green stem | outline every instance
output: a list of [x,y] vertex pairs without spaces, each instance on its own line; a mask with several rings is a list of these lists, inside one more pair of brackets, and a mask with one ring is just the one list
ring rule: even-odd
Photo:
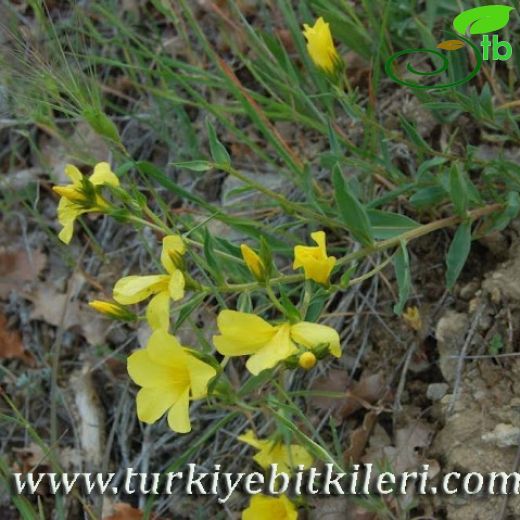
[[345,229],[345,224],[330,218],[314,211],[301,204],[287,200],[284,196],[256,182],[229,165],[223,164],[215,164],[214,166],[219,169],[238,179],[277,202],[288,214],[298,214],[334,229]]
[[[391,248],[399,246],[402,241],[408,242],[426,235],[438,230],[453,226],[465,220],[473,221],[501,210],[505,207],[501,204],[494,204],[471,211],[464,217],[454,216],[438,220],[406,232],[396,237],[382,241],[376,243],[349,254],[339,259],[336,265],[341,266],[351,262]],[[261,287],[260,283],[253,282],[242,284],[229,284],[217,287],[221,292],[238,292],[254,290]],[[305,279],[303,274],[295,274],[276,277],[271,279],[267,282],[267,286],[274,285],[282,283],[287,284],[300,282]],[[363,277],[351,280],[349,286],[359,283],[367,278],[365,274]]]

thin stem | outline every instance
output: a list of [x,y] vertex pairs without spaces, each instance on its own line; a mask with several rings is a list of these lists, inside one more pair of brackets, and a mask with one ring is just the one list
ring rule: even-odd
[[265,287],[266,291],[266,293],[273,304],[282,314],[285,314],[285,309],[276,296],[273,291],[271,285],[267,284]]
[[[406,232],[396,237],[382,241],[349,254],[338,260],[337,265],[339,266],[347,264],[351,262],[391,248],[399,246],[402,241],[408,242],[426,235],[438,230],[453,226],[465,220],[473,221],[501,210],[504,206],[501,204],[494,204],[471,211],[464,217],[454,216],[438,220]],[[261,287],[260,283],[253,282],[242,284],[229,284],[217,287],[221,292],[237,292],[254,290]],[[267,281],[267,286],[274,285],[282,283],[287,284],[300,282],[305,279],[303,274],[296,274],[276,277]],[[366,277],[361,277],[361,279],[351,279],[349,286],[359,283],[359,280],[363,281]]]

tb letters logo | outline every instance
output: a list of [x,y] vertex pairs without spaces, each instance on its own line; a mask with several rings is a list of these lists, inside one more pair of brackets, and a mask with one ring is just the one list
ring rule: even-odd
[[[505,61],[512,57],[513,51],[511,43],[507,41],[502,41],[498,35],[494,34],[490,37],[489,33],[493,33],[503,28],[508,24],[512,7],[500,5],[489,5],[475,8],[462,12],[454,19],[453,24],[455,31],[459,34],[457,39],[443,41],[437,45],[437,49],[430,49],[424,48],[403,50],[391,56],[385,64],[385,69],[388,75],[396,82],[401,85],[416,89],[424,89],[435,90],[452,88],[466,83],[478,74],[484,60]],[[467,46],[473,49],[476,61],[475,67],[463,78],[446,84],[424,85],[418,82],[402,78],[397,75],[394,68],[396,61],[403,56],[416,53],[427,53],[440,59],[441,66],[430,72],[419,71],[410,63],[406,65],[406,70],[412,74],[423,77],[431,77],[442,73],[448,70],[449,62],[446,54],[442,53],[438,49],[450,52],[456,51]],[[474,35],[483,35],[480,48],[468,38]]]

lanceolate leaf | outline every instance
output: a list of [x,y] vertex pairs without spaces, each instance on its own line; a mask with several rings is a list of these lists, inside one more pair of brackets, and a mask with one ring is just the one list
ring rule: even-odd
[[414,229],[420,226],[420,224],[406,216],[395,213],[377,210],[368,210],[368,214],[374,238],[378,240],[383,240],[396,237],[406,232]]
[[468,222],[460,225],[449,248],[446,259],[447,267],[446,280],[447,288],[450,289],[454,286],[467,260],[471,247],[471,224]]
[[401,242],[399,249],[394,258],[394,268],[395,270],[399,293],[398,301],[394,306],[394,312],[399,315],[402,314],[405,305],[409,297],[411,286],[411,277],[408,250],[405,243]]
[[332,178],[334,187],[336,201],[339,215],[355,239],[364,245],[371,245],[374,239],[367,211],[357,198],[353,194],[345,181],[340,167],[336,165],[333,170]]
[[207,120],[207,126],[209,143],[211,156],[214,161],[219,164],[228,165],[232,162],[226,149],[222,143],[218,139],[215,129],[211,123]]
[[500,30],[508,24],[510,16],[510,11],[514,10],[511,6],[492,5],[488,5],[467,10],[458,15],[454,20],[453,25],[456,31],[461,34],[466,34],[468,31],[471,35],[490,33]]
[[520,195],[516,192],[510,192],[507,197],[507,201],[505,209],[491,219],[491,225],[489,229],[486,229],[486,233],[490,233],[493,231],[502,231],[509,224],[511,220],[517,217],[520,211]]
[[468,202],[468,189],[465,177],[464,176],[459,165],[456,164],[452,166],[450,173],[450,195],[458,216],[464,216],[467,210]]

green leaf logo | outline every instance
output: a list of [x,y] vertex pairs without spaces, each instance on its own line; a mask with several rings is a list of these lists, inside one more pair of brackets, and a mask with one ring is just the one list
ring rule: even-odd
[[514,9],[509,6],[492,5],[474,8],[463,12],[454,19],[453,25],[456,31],[461,34],[466,34],[467,30],[472,35],[489,33],[500,30],[508,24],[510,16],[510,12]]

